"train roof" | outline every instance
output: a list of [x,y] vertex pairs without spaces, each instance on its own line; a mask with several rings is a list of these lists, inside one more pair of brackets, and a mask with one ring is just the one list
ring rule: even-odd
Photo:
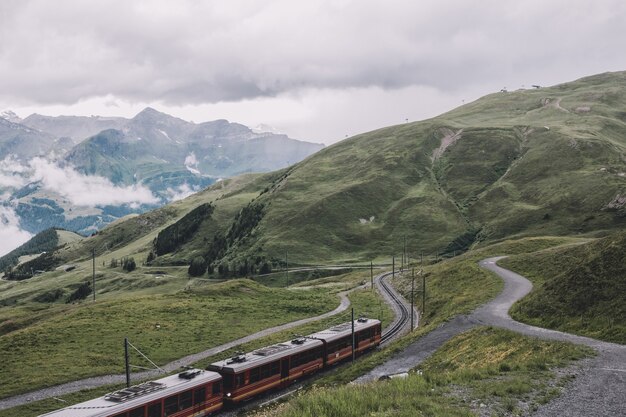
[[290,341],[258,349],[248,353],[240,354],[228,359],[212,363],[207,369],[220,372],[223,371],[236,373],[268,363],[270,363],[285,357],[317,347],[321,347],[324,343],[319,340],[310,339],[303,337],[299,337]]
[[221,375],[215,372],[196,369],[191,369],[181,373],[116,391],[100,397],[44,414],[38,417],[95,417],[106,416],[116,413],[121,413],[155,400],[182,392],[205,383],[221,380]]
[[[350,321],[349,321],[312,334],[306,337],[309,337],[319,339],[329,342],[351,335],[352,331],[352,326]],[[354,330],[357,332],[380,324],[380,320],[365,318],[360,318],[354,321]]]

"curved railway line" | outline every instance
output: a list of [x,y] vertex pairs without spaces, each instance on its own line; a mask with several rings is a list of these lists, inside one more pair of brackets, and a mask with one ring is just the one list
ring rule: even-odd
[[409,308],[401,297],[391,286],[385,279],[393,274],[389,271],[388,273],[384,273],[376,277],[376,284],[384,297],[391,306],[396,314],[396,318],[388,327],[384,329],[381,339],[381,344],[385,344],[403,332],[410,320],[410,312]]

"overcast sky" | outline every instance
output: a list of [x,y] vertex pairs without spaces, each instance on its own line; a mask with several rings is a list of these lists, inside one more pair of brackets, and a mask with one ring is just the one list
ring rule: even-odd
[[181,1],[121,1],[0,0],[0,110],[12,109],[25,118],[29,113],[132,116],[148,105],[182,118],[198,122],[223,118],[253,126],[264,122],[295,137],[330,144],[347,136],[388,125],[427,118],[506,86],[509,90],[533,84],[550,85],[601,72],[626,70],[626,4],[623,0],[409,1],[303,1]]

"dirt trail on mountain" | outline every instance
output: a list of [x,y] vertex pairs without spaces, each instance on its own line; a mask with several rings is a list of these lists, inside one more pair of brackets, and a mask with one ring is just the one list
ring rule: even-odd
[[469,315],[459,315],[410,345],[392,359],[359,378],[355,382],[364,382],[374,380],[384,375],[406,372],[420,364],[447,341],[459,334],[479,325],[487,325],[509,329],[523,334],[549,340],[556,340],[589,346],[597,352],[597,356],[581,361],[576,372],[577,377],[565,389],[561,396],[540,407],[534,415],[542,417],[553,416],[621,417],[626,415],[626,403],[623,398],[626,391],[626,346],[528,325],[514,321],[507,313],[513,303],[528,294],[532,288],[532,283],[520,275],[500,267],[495,263],[503,257],[485,259],[480,262],[480,266],[497,274],[504,280],[505,286],[502,292],[493,300],[477,309]]
[[451,146],[460,139],[462,134],[463,130],[461,129],[455,132],[450,129],[445,128],[441,130],[444,135],[441,140],[441,144],[433,153],[431,160],[434,162],[441,157],[447,148]]

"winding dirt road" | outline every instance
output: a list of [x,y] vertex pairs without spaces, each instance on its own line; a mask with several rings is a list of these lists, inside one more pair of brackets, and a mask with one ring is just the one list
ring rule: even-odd
[[504,257],[496,257],[481,261],[480,266],[497,274],[504,280],[505,286],[503,290],[496,298],[467,315],[458,316],[416,341],[395,357],[354,381],[358,383],[377,379],[381,376],[409,371],[427,358],[449,339],[478,325],[489,325],[509,329],[527,335],[543,339],[564,341],[588,346],[596,350],[598,356],[581,361],[577,377],[573,382],[568,385],[561,396],[538,409],[534,416],[545,417],[549,416],[622,417],[626,415],[626,346],[532,326],[517,322],[509,316],[508,312],[513,303],[528,294],[532,288],[530,281],[518,274],[498,266],[496,262]]

